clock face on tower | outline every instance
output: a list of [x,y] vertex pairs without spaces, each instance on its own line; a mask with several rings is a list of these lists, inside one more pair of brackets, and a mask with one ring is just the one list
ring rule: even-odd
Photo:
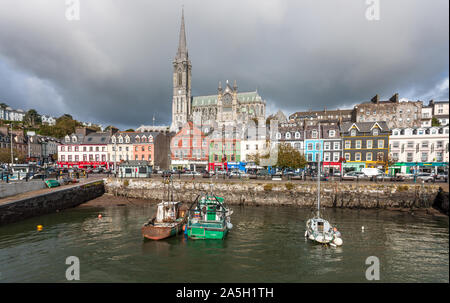
[[223,102],[224,106],[231,106],[232,102],[232,98],[230,94],[226,94],[223,98]]

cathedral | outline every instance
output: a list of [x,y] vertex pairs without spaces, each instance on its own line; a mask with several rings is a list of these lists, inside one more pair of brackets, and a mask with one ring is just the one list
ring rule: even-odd
[[184,17],[184,12],[182,12],[181,24],[178,49],[173,64],[173,87],[172,118],[171,131],[178,131],[186,122],[191,121],[198,125],[234,126],[241,125],[245,125],[250,119],[255,120],[255,118],[261,123],[265,123],[266,103],[256,91],[250,92],[238,92],[236,80],[231,87],[227,79],[223,89],[220,81],[215,95],[195,96],[191,96],[191,78],[192,66],[188,54],[186,39]]

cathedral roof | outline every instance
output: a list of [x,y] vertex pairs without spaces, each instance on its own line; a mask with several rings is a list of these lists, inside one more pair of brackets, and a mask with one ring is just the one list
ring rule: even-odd
[[[205,96],[197,96],[193,97],[192,107],[196,107],[201,106],[216,105],[217,103],[218,95],[209,95]],[[263,101],[262,100],[261,96],[255,91],[253,92],[245,92],[239,93],[237,94],[238,100],[241,103],[248,103],[252,102]]]

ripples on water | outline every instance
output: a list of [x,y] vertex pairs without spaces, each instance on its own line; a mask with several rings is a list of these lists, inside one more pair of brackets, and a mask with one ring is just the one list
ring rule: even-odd
[[[105,208],[81,207],[0,227],[0,282],[65,282],[66,256],[79,256],[82,282],[365,282],[365,259],[369,256],[378,256],[381,264],[381,282],[449,282],[449,239],[448,218],[415,217],[405,213],[368,210],[328,210],[327,214],[332,224],[337,224],[343,235],[344,245],[338,249],[327,248],[307,242],[304,237],[305,222],[310,215],[310,210],[284,207],[234,207],[232,219],[234,226],[224,241],[210,240],[189,240],[181,236],[161,241],[143,241],[140,231],[141,225],[155,212],[155,206],[114,206]],[[41,232],[36,231],[38,223],[45,227]],[[100,210],[103,215],[102,219],[96,218]],[[362,233],[361,226],[366,227]]]

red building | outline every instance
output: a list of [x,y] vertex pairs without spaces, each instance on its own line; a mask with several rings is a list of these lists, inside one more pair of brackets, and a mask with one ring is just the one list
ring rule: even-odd
[[187,122],[175,136],[172,138],[170,146],[171,150],[171,168],[176,169],[185,169],[198,171],[203,169],[207,169],[208,161],[208,138],[204,133],[191,122]]

